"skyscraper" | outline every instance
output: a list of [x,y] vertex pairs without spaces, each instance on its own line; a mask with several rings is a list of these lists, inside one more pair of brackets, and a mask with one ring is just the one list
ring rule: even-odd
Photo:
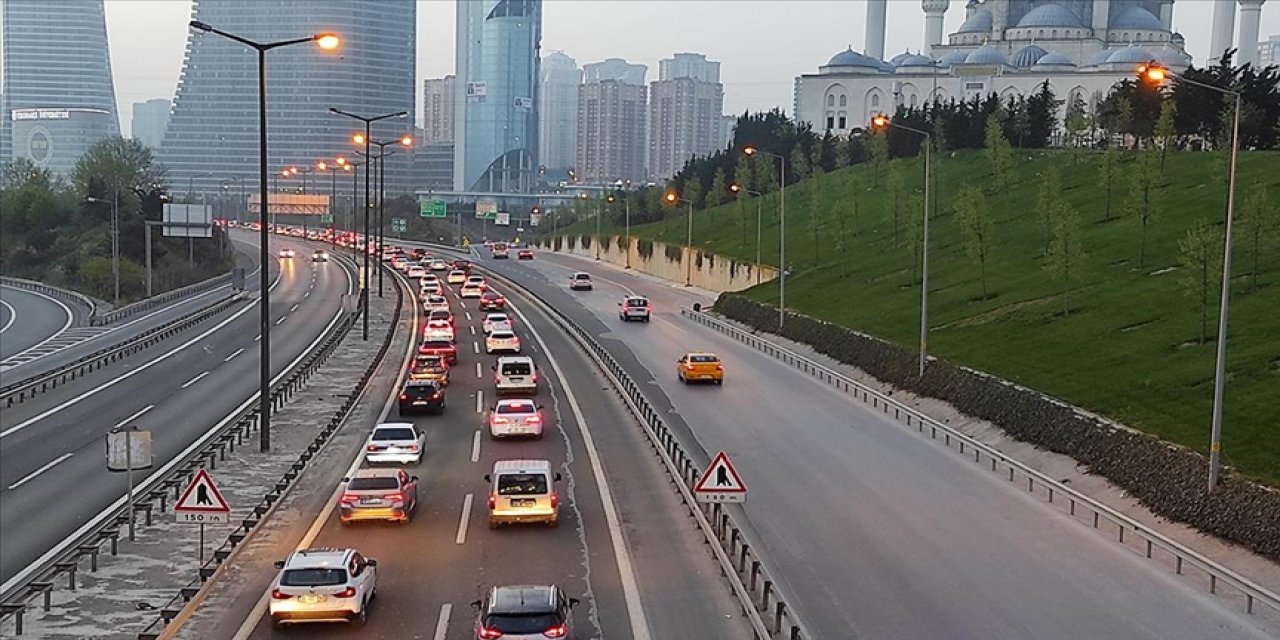
[[612,183],[620,179],[640,183],[647,179],[644,168],[646,133],[646,87],[642,84],[632,84],[613,79],[607,79],[599,82],[585,83],[578,88],[578,131],[577,162],[579,181],[601,184]]
[[609,80],[618,80],[628,84],[637,84],[642,85],[646,83],[647,66],[642,64],[632,64],[621,58],[609,58],[600,62],[587,64],[583,66],[584,77],[582,82],[593,83]]
[[577,147],[578,123],[578,89],[582,81],[583,74],[572,57],[560,52],[554,52],[542,58],[540,72],[539,97],[537,107],[539,122],[539,161],[548,176],[565,176],[568,169],[574,166]]
[[440,78],[432,78],[424,80],[424,113],[425,127],[423,139],[425,143],[430,144],[452,142],[454,134],[454,114],[456,99],[456,78],[453,74]]
[[120,134],[105,28],[104,0],[83,0],[51,7],[48,0],[4,0],[0,5],[3,17],[3,117],[0,121],[1,163],[17,158],[26,158],[57,173],[68,174],[86,148],[102,138]]
[[684,53],[660,62],[660,80],[651,83],[649,99],[649,174],[652,181],[666,180],[679,171],[690,158],[711,153],[721,148],[723,137],[721,122],[723,106],[723,86],[719,81],[719,63],[708,61],[700,54]]
[[163,139],[164,133],[168,123],[171,106],[170,100],[163,98],[156,98],[142,102],[136,102],[132,105],[131,128],[131,137],[154,149],[158,149]]
[[[408,118],[384,120],[373,125],[374,139],[389,139],[412,131],[414,110],[415,2],[411,0],[349,0],[345,2],[303,3],[296,0],[194,0],[193,18],[225,31],[263,43],[333,31],[343,38],[339,51],[325,51],[310,45],[284,47],[266,53],[270,171],[276,172],[288,166],[311,166],[321,160],[353,155],[352,132],[364,130],[361,123],[328,113],[330,106],[367,116],[406,111]],[[191,32],[172,114],[159,154],[174,184],[185,187],[192,178],[197,190],[211,190],[233,176],[245,176],[253,186],[258,174],[258,79],[256,55],[252,49],[216,35]],[[410,190],[411,153],[400,153],[386,160],[386,188],[391,194]],[[327,194],[328,181],[312,180],[310,185]]]
[[528,192],[536,180],[538,128],[536,106],[542,14],[542,0],[457,0],[456,74],[459,88],[455,113],[455,189],[516,193]]

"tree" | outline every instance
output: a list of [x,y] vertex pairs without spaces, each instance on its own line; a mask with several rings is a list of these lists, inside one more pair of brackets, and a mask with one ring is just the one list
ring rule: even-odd
[[1068,105],[1064,120],[1064,126],[1068,135],[1068,144],[1073,149],[1072,160],[1073,164],[1079,161],[1081,155],[1080,151],[1085,147],[1081,143],[1081,139],[1092,126],[1091,118],[1087,110],[1087,106],[1082,95],[1076,94]]
[[1160,151],[1160,171],[1164,171],[1166,159],[1169,149],[1174,144],[1176,133],[1175,121],[1177,106],[1173,100],[1165,99],[1161,105],[1160,114],[1154,129],[1154,137]]
[[710,190],[707,195],[706,199],[706,203],[709,207],[713,206],[717,206],[727,201],[729,197],[729,192],[726,182],[725,171],[721,168],[717,168],[713,177]]
[[982,297],[984,301],[988,296],[986,269],[994,243],[991,220],[985,197],[977,187],[965,186],[961,192],[955,205],[964,251],[969,258],[977,262],[980,269],[980,274]]
[[885,195],[886,201],[885,209],[890,213],[892,221],[892,239],[894,247],[899,246],[899,226],[902,204],[906,195],[903,177],[899,166],[894,165],[890,167],[886,181]]
[[1052,239],[1057,214],[1056,210],[1062,198],[1062,191],[1061,182],[1058,171],[1054,167],[1050,167],[1044,172],[1037,200],[1037,209],[1039,210],[1045,239],[1045,250],[1047,251]]
[[1212,297],[1216,294],[1222,267],[1222,257],[1223,241],[1221,232],[1217,227],[1206,224],[1202,224],[1188,231],[1184,239],[1179,242],[1180,252],[1179,261],[1184,274],[1179,280],[1188,296],[1196,300],[1199,308],[1199,343],[1203,345],[1206,340],[1208,317]]
[[165,181],[166,171],[155,159],[151,149],[134,138],[108,137],[94,144],[79,158],[71,173],[72,183],[81,195],[109,198],[118,193],[122,194],[149,190],[155,185],[162,185]]
[[872,131],[866,138],[867,149],[872,169],[874,185],[878,187],[880,182],[880,178],[887,164],[889,157],[889,150],[887,136],[882,132]]
[[1259,262],[1267,243],[1276,235],[1276,220],[1266,187],[1259,184],[1244,202],[1239,215],[1240,234],[1247,244],[1251,265],[1250,274],[1251,290],[1257,290],[1260,270]]
[[1079,217],[1071,206],[1059,200],[1052,205],[1051,217],[1053,230],[1051,240],[1046,250],[1046,267],[1054,278],[1063,281],[1062,300],[1064,317],[1069,314],[1069,295],[1072,279],[1080,269],[1084,254],[1082,246]]
[[1116,153],[1111,147],[1107,147],[1099,156],[1098,163],[1099,180],[1104,190],[1104,222],[1110,222],[1112,218],[1112,193],[1118,170]]
[[702,209],[703,187],[700,180],[693,179],[686,182],[684,186],[684,192],[681,197],[691,203],[694,209]]
[[799,180],[803,180],[809,177],[810,173],[809,155],[805,153],[804,149],[797,145],[792,151],[788,163],[790,172]]
[[992,168],[993,181],[998,189],[1002,191],[1008,190],[1008,176],[1011,166],[1011,158],[1010,145],[1003,131],[1003,127],[997,114],[993,113],[987,119],[985,132],[985,144],[986,152]]
[[837,169],[845,168],[851,164],[851,159],[850,140],[841,137],[837,137],[834,144],[835,148],[835,153],[834,162]]
[[1161,179],[1156,156],[1150,152],[1138,153],[1132,172],[1132,184],[1129,201],[1127,205],[1127,213],[1137,216],[1140,226],[1139,270],[1145,267],[1145,262],[1147,233],[1149,224],[1156,218],[1155,197],[1161,187]]
[[924,215],[923,204],[923,198],[917,194],[913,194],[907,198],[906,207],[906,239],[912,258],[912,273],[911,282],[912,286],[919,281],[923,244]]

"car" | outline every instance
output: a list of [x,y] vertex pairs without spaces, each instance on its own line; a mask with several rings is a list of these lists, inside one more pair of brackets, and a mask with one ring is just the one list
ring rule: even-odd
[[630,321],[634,320],[646,322],[650,322],[651,312],[651,304],[648,299],[642,296],[628,296],[618,303],[619,309],[619,317],[624,321]]
[[490,484],[488,503],[490,528],[496,528],[502,524],[539,522],[557,526],[560,499],[552,484],[561,480],[560,474],[553,472],[549,460],[516,459],[495,461],[492,473],[483,478]]
[[520,249],[517,253],[518,260],[532,260],[534,257],[534,253],[532,249],[524,248],[525,249]]
[[442,356],[449,365],[456,365],[458,357],[456,347],[452,341],[444,340],[424,341],[418,350],[418,355],[435,355]]
[[505,313],[488,313],[482,321],[482,331],[486,335],[500,328],[502,329],[511,330],[513,323],[512,317]]
[[423,380],[439,382],[441,386],[448,386],[451,378],[451,368],[443,356],[437,355],[415,355],[407,376],[409,381],[419,381]]
[[505,308],[506,301],[504,296],[493,290],[490,289],[483,292],[479,300],[479,309],[482,311],[497,310],[501,310]]
[[429,284],[439,285],[441,284],[438,276],[433,273],[428,272],[420,278],[420,286],[426,287]]
[[391,263],[392,267],[401,272],[406,272],[408,269],[408,260],[402,256],[398,255],[391,258]]
[[448,300],[443,295],[435,294],[428,294],[422,298],[424,311],[430,312],[439,310],[448,311],[450,307]]
[[453,326],[451,322],[444,320],[428,320],[422,332],[422,338],[424,342],[436,340],[446,340],[452,342],[456,339]]
[[358,470],[354,476],[344,479],[346,486],[339,500],[339,517],[342,524],[366,520],[388,520],[406,524],[411,519],[418,503],[417,496],[418,476],[412,476],[403,469],[386,469],[364,468]]
[[398,397],[398,415],[405,416],[419,412],[427,412],[436,415],[444,415],[446,404],[443,388],[447,381],[449,367],[445,366],[444,371],[446,382],[442,382],[438,379],[412,379],[407,380]]
[[501,399],[488,413],[487,420],[491,439],[497,439],[518,436],[529,436],[540,440],[543,436],[543,418],[540,405],[536,405],[533,399]]
[[463,284],[476,284],[480,286],[484,290],[488,290],[488,284],[484,276],[478,275],[469,275],[465,283]]
[[485,346],[487,354],[502,353],[519,353],[521,349],[520,339],[511,329],[497,329],[490,332],[485,339]]
[[538,394],[538,373],[532,358],[525,356],[504,356],[499,358],[492,368],[494,372],[495,393],[499,395],[511,393],[534,395]]
[[567,597],[560,588],[553,585],[517,585],[494,587],[483,600],[472,602],[478,613],[475,628],[476,640],[508,639],[521,640],[551,638],[559,640],[573,640],[573,608],[580,602],[575,598]]
[[421,265],[413,264],[407,269],[406,276],[411,279],[424,277],[428,272]]
[[420,285],[420,296],[425,295],[443,295],[443,287],[437,282],[431,282],[429,283],[424,283]]
[[706,381],[719,385],[723,384],[724,376],[723,365],[719,357],[714,354],[706,352],[690,352],[681,357],[677,362],[677,372],[679,380],[685,384]]
[[470,261],[465,259],[455,259],[451,264],[451,268],[455,270],[462,270],[466,275],[470,273],[472,266]]
[[446,282],[451,285],[466,283],[467,276],[467,272],[463,270],[454,268],[455,269],[449,272],[446,277]]
[[313,253],[311,258],[312,262],[329,262],[329,255],[326,251],[321,249],[316,249]]
[[569,283],[570,290],[593,290],[593,282],[590,274],[583,272],[576,272],[570,276]]
[[437,310],[428,311],[427,318],[428,322],[436,320],[448,320],[456,333],[457,329],[456,316],[450,311],[448,309],[442,310]]
[[459,292],[459,297],[464,299],[471,298],[479,298],[483,295],[484,289],[481,284],[473,282],[468,282],[463,284]]
[[[421,460],[425,444],[425,434],[419,432],[413,423],[385,423],[375,426],[366,443],[366,461],[372,464],[378,463],[418,464]],[[401,408],[404,408],[404,395],[402,391]]]
[[445,271],[449,269],[448,263],[441,259],[436,259],[431,261],[430,266],[431,271]]
[[291,259],[295,257],[295,250],[286,248],[279,251],[278,256],[283,259]]
[[509,259],[509,249],[507,243],[494,243],[491,248],[491,257],[495,259]]
[[366,557],[353,549],[314,548],[295,551],[285,560],[277,561],[275,565],[280,571],[273,583],[268,613],[273,626],[302,622],[348,622],[362,625],[365,621],[368,605],[377,595],[377,560]]

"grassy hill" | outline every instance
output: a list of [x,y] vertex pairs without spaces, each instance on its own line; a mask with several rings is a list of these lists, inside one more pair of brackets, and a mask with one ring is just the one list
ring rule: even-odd
[[[1188,230],[1207,223],[1220,228],[1226,199],[1221,155],[1170,153],[1154,203],[1156,214],[1149,224],[1145,264],[1139,265],[1140,220],[1125,211],[1134,185],[1132,153],[1120,153],[1111,201],[1112,221],[1104,222],[1106,203],[1096,154],[1053,151],[1015,151],[1015,166],[1006,192],[992,187],[990,165],[981,152],[946,153],[938,164],[939,213],[931,220],[930,349],[934,355],[996,374],[1200,451],[1208,451],[1218,294],[1211,291],[1207,342],[1199,343],[1200,307],[1181,282],[1188,274],[1179,265],[1180,244]],[[920,158],[896,160],[879,177],[865,164],[807,180],[787,190],[788,307],[913,347],[917,344],[920,294],[907,218],[920,210],[909,198],[922,184]],[[1224,460],[1250,476],[1280,485],[1280,256],[1280,153],[1242,153],[1237,211],[1261,183],[1272,195],[1270,239],[1264,241],[1254,289],[1252,246],[1236,228],[1224,429]],[[1080,215],[1084,261],[1071,285],[1069,313],[1063,315],[1062,284],[1045,267],[1046,232],[1037,205],[1042,174],[1052,166],[1061,174],[1062,196]],[[694,245],[739,259],[754,260],[756,199],[695,212]],[[977,263],[966,256],[952,202],[963,185],[981,186],[987,195],[995,243],[987,269],[988,297],[982,297]],[[778,264],[778,197],[776,192],[763,199],[763,262]],[[632,227],[635,235],[683,244],[685,236],[684,208],[660,222]],[[888,172],[897,170],[905,186],[896,232],[891,210]],[[754,299],[778,304],[777,284],[766,284],[745,292]],[[595,221],[585,220],[562,232],[594,234]]]

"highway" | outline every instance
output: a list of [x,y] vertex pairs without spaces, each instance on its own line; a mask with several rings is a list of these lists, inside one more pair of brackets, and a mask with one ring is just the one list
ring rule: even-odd
[[[7,582],[59,541],[112,505],[124,501],[126,477],[105,470],[103,436],[117,425],[129,424],[152,431],[155,459],[152,470],[135,472],[135,483],[162,468],[255,394],[258,386],[258,306],[248,300],[172,338],[71,383],[5,410],[0,425],[0,529],[4,530],[4,543],[0,548],[0,578]],[[268,265],[275,284],[271,295],[273,371],[279,373],[312,347],[340,313],[342,296],[353,288],[354,274],[337,262],[311,264],[309,248],[299,242],[274,237],[271,247],[293,246],[300,257]],[[247,234],[236,241],[253,245]]]
[[[493,261],[479,248],[476,260],[530,289],[592,332],[616,355],[685,442],[704,456],[722,449],[730,454],[751,491],[743,512],[748,532],[808,628],[822,638],[1128,638],[1132,639],[1275,638],[1278,632],[1259,618],[1249,616],[1044,505],[1035,498],[938,445],[912,435],[892,421],[799,372],[679,316],[678,307],[713,301],[692,291],[574,257],[539,253],[534,261]],[[676,380],[675,359],[690,350],[713,350],[725,360],[725,385],[686,387]],[[630,292],[650,297],[655,313],[652,323],[622,323],[617,317],[617,301]],[[566,285],[570,272],[588,270],[596,280],[594,292],[569,292]]]
[[46,294],[8,286],[0,285],[0,362],[16,354],[26,351],[51,339],[71,327],[76,317],[71,305]]
[[[575,610],[575,638],[723,638],[748,636],[739,613],[727,596],[727,587],[693,533],[693,526],[629,416],[584,356],[540,314],[514,298],[524,353],[535,357],[543,382],[538,397],[549,425],[543,440],[493,442],[488,437],[482,412],[492,404],[493,384],[489,367],[497,357],[484,354],[480,313],[474,300],[463,301],[449,293],[458,321],[459,360],[448,390],[445,415],[400,417],[390,401],[398,389],[381,390],[380,401],[389,390],[387,421],[410,420],[427,434],[426,455],[410,472],[421,477],[420,506],[408,525],[369,523],[340,526],[331,500],[317,517],[318,534],[300,544],[313,547],[353,547],[379,561],[379,594],[362,629],[324,625],[304,630],[308,637],[474,638],[475,611],[469,606],[494,585],[555,583],[582,602]],[[497,459],[516,457],[548,459],[562,475],[560,526],[511,526],[492,531],[487,526],[485,477]],[[257,559],[264,565],[250,593],[263,594],[255,609],[230,616],[229,638],[293,637],[298,631],[272,629],[264,617],[268,585],[275,572],[267,559]],[[347,425],[368,431],[373,425]],[[404,354],[388,354],[399,363]]]

